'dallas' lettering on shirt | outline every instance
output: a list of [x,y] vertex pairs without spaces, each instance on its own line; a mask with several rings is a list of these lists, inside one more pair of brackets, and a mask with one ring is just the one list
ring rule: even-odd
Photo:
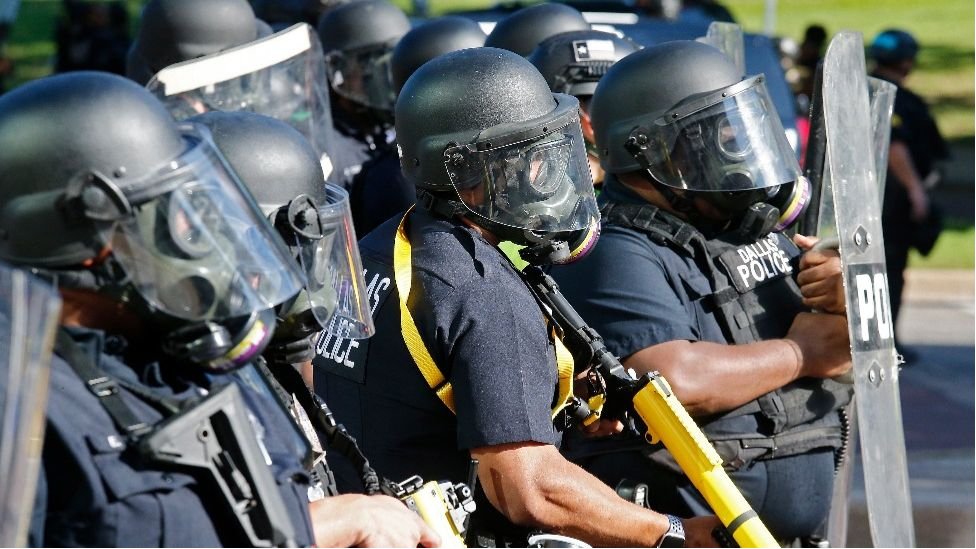
[[[356,350],[360,348],[361,341],[349,338],[351,323],[347,320],[334,315],[327,329],[319,334],[315,347],[316,355],[337,365],[350,369],[355,369],[357,355]],[[370,308],[370,314],[375,319],[377,310],[381,304],[391,292],[392,284],[392,277],[379,273],[372,273],[364,267],[363,272],[364,278],[367,282],[366,293],[366,298]]]

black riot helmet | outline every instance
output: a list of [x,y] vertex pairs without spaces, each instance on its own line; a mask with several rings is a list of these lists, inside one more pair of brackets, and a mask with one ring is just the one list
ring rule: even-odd
[[551,93],[542,75],[526,60],[509,51],[492,48],[473,48],[441,55],[422,66],[407,80],[397,100],[395,118],[403,175],[417,187],[422,205],[443,216],[462,215],[506,240],[529,246],[527,253],[535,262],[560,262],[581,257],[595,241],[599,220],[579,122],[578,101],[571,96]]
[[612,64],[641,48],[630,39],[620,37],[615,34],[594,30],[582,30],[561,33],[546,39],[533,50],[528,59],[546,79],[552,91],[577,96],[588,96],[593,94],[601,77],[607,72]]
[[334,92],[366,108],[385,112],[392,111],[395,95],[390,77],[390,58],[394,46],[411,28],[409,20],[401,9],[386,0],[360,0],[339,6],[324,13],[318,23],[317,29],[325,55],[329,82]]
[[470,18],[455,16],[444,16],[424,23],[412,29],[403,36],[393,51],[391,62],[391,71],[394,88],[398,93],[410,75],[426,62],[440,55],[458,50],[484,46],[486,35],[478,24]]
[[325,202],[325,185],[322,167],[315,150],[304,136],[288,124],[271,117],[243,111],[231,112],[212,111],[188,119],[207,126],[218,148],[253,196],[264,214],[274,210],[299,195],[306,195],[319,204]]
[[159,333],[164,353],[221,371],[243,364],[262,350],[273,332],[273,307],[297,293],[301,286],[301,273],[214,146],[206,128],[191,124],[177,124],[161,104],[146,90],[127,79],[105,73],[73,72],[34,81],[0,97],[0,260],[49,272],[62,286],[84,288],[112,296],[127,304]]
[[642,170],[676,209],[694,218],[693,198],[700,197],[712,204],[726,217],[753,226],[762,219],[760,233],[776,227],[781,229],[796,219],[809,197],[809,184],[801,177],[799,167],[765,86],[763,75],[743,79],[737,66],[718,49],[693,41],[672,41],[653,46],[631,54],[612,66],[597,88],[590,105],[590,114],[603,168],[613,174]]
[[126,76],[145,86],[155,73],[170,65],[221,51],[250,42],[258,38],[259,25],[248,0],[151,0],[143,10],[138,33],[128,53]]
[[330,323],[341,326],[345,338],[360,339],[372,335],[373,325],[365,297],[361,263],[352,222],[348,196],[341,188],[326,184],[323,171],[314,147],[296,130],[282,121],[255,113],[212,111],[189,119],[209,128],[218,148],[256,200],[304,271],[305,287],[292,301],[284,303],[279,309],[278,335],[287,339],[305,337],[329,328]]
[[579,11],[565,4],[549,3],[542,3],[520,9],[498,22],[489,35],[485,43],[486,46],[509,50],[523,56],[528,56],[543,40],[560,33],[577,30],[589,30],[590,26]]

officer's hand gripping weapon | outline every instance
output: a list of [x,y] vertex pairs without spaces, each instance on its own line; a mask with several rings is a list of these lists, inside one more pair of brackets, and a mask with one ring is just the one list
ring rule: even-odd
[[[372,467],[353,436],[337,421],[325,402],[305,385],[299,373],[288,364],[277,364],[264,375],[281,387],[282,392],[293,395],[327,446],[343,455],[359,471],[367,495],[385,494],[401,500],[409,508],[418,514],[430,528],[437,532],[444,547],[464,547],[469,516],[475,509],[473,494],[476,474],[469,475],[468,483],[434,482],[425,482],[418,476],[413,476],[400,483],[390,481],[380,476]],[[334,484],[331,479],[321,479],[328,484]]]
[[[552,320],[562,332],[563,342],[573,355],[578,369],[587,365],[600,374],[606,385],[606,416],[621,417],[625,411],[633,410],[646,426],[646,438],[650,443],[663,442],[684,472],[703,496],[738,544],[742,547],[779,547],[777,542],[729,478],[722,466],[722,460],[673,393],[665,378],[656,372],[646,374],[637,379],[627,372],[617,358],[607,350],[600,335],[587,325],[560,292],[554,280],[537,267],[528,265],[522,272],[524,278]],[[599,412],[587,412],[588,404],[577,400],[575,416],[587,424],[598,418]]]

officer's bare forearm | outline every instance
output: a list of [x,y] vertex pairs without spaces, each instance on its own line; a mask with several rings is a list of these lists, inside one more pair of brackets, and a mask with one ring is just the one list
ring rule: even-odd
[[667,379],[679,400],[693,417],[731,410],[780,387],[800,377],[802,361],[799,349],[791,341],[780,339],[740,345],[730,345],[707,342],[672,341],[645,348],[627,357],[623,362],[624,366],[635,369],[639,375],[657,370]]
[[611,489],[587,472],[563,458],[554,446],[535,443],[517,443],[473,449],[470,455],[480,461],[479,477],[486,494],[493,505],[514,523],[577,538],[595,546],[654,546],[667,529],[668,522],[665,516],[637,506],[622,499]]

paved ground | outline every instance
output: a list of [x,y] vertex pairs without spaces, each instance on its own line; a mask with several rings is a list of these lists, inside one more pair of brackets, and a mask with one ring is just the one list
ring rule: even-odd
[[[915,353],[914,360],[909,360],[902,371],[900,383],[917,545],[921,547],[975,547],[974,514],[974,395],[974,271],[937,271],[915,270],[909,272],[903,311],[899,327],[899,349]],[[865,509],[861,472],[856,469],[851,512],[848,547],[871,546]]]

